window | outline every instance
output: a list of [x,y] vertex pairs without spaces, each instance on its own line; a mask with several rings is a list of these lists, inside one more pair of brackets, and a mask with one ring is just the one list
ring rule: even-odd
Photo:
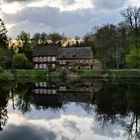
[[65,60],[60,60],[60,64],[65,64]]
[[38,83],[35,83],[35,86],[38,87],[39,86]]
[[49,88],[48,93],[49,94],[51,94],[51,90]]
[[62,64],[62,60],[60,60],[59,63]]
[[41,82],[39,83],[41,88],[42,86],[43,88],[43,84],[45,83]]
[[42,68],[43,68],[43,67],[41,63],[39,67]]
[[47,89],[44,89],[44,93],[47,94]]
[[45,81],[44,83],[44,87],[47,87],[47,83]]
[[38,62],[38,57],[34,57],[33,60],[34,62]]
[[66,89],[66,87],[61,87],[59,88],[61,91],[65,91]]
[[87,62],[88,64],[88,60],[84,60],[86,65]]
[[39,94],[39,89],[35,89],[35,93],[38,94]]
[[80,64],[84,63],[83,62],[83,60],[80,60]]
[[48,61],[47,60],[47,57],[44,57],[44,62]]
[[39,58],[40,63],[42,58],[40,57],[39,57]]
[[43,94],[43,89],[40,89],[40,94]]
[[66,64],[66,61],[64,59],[63,64]]
[[56,65],[54,64],[52,64],[52,68],[55,68]]
[[56,94],[56,90],[52,90],[52,94]]
[[51,57],[48,57],[48,62],[52,61],[51,60]]
[[46,69],[47,68],[46,64],[43,64],[43,68]]
[[56,61],[56,57],[52,57],[52,61]]
[[35,64],[35,69],[38,69],[38,64]]

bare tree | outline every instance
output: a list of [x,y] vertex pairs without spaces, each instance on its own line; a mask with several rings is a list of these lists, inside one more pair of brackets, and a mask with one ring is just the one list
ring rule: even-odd
[[130,28],[134,33],[135,45],[137,49],[138,45],[138,40],[139,34],[140,20],[140,7],[128,7],[128,8],[121,12],[121,14],[124,18],[126,23],[127,23]]

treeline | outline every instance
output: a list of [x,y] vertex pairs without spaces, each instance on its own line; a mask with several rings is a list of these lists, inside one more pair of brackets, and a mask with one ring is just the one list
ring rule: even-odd
[[80,37],[76,36],[75,39],[75,43],[71,44],[68,40],[69,40],[64,34],[54,33],[46,34],[48,33],[35,33],[31,38],[30,33],[29,33],[22,31],[21,30],[20,34],[16,37],[17,43],[12,43],[8,49],[8,45],[10,41],[10,39],[8,39],[6,35],[7,31],[1,19],[0,32],[0,67],[9,68],[13,67],[18,68],[32,68],[32,54],[33,48],[39,44],[46,44],[50,43],[55,44],[59,44],[61,47],[66,41],[65,47],[82,47],[91,46],[93,51],[94,58],[99,59],[102,63],[103,68],[106,69],[111,68],[115,69],[128,68],[140,68],[140,7],[130,7],[121,12],[121,14],[124,20],[116,25],[111,24],[107,24],[100,27],[95,27],[93,32],[91,32],[84,36],[81,42]]

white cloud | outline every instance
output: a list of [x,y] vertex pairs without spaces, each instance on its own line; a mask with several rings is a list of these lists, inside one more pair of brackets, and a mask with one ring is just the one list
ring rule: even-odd
[[[39,114],[39,118],[34,118],[34,115],[31,115],[28,118],[27,115],[23,115],[18,113],[9,113],[9,120],[7,126],[3,132],[0,135],[4,140],[7,140],[10,136],[11,140],[19,139],[21,137],[25,136],[26,139],[32,139],[31,135],[38,137],[35,139],[41,140],[45,140],[45,139],[48,135],[48,139],[54,138],[60,140],[63,138],[81,140],[89,139],[108,140],[108,139],[113,140],[121,140],[120,135],[121,137],[120,131],[123,129],[116,125],[109,126],[111,127],[106,127],[104,131],[101,127],[97,122],[94,115],[90,115],[84,111],[81,107],[77,108],[76,104],[75,103],[72,110],[69,110],[70,105],[67,105],[68,109],[64,112],[60,113],[62,114],[58,117],[54,117],[53,119],[48,119],[47,116],[48,116],[50,112],[48,110],[44,113],[40,111]],[[56,114],[60,112],[55,112],[54,115],[59,116]],[[76,109],[80,110],[78,113]],[[33,114],[34,110],[31,110]]]
[[7,24],[5,25],[8,30],[15,27],[17,25],[13,24]]
[[1,7],[1,11],[4,13],[10,14],[14,14],[23,9],[23,7],[20,3],[16,2],[8,4],[2,4]]
[[140,1],[138,0],[118,0],[114,1],[110,0],[52,0],[20,0],[7,0],[7,4],[5,1],[2,5],[1,3],[0,15],[4,20],[5,23],[9,25],[8,27],[10,28],[8,33],[12,37],[16,37],[17,34],[22,30],[28,31],[32,34],[36,32],[57,32],[64,33],[69,36],[75,36],[77,35],[82,36],[89,32],[93,26],[95,26],[110,23],[116,24],[122,20],[120,13],[123,9],[131,5],[131,6],[136,5],[140,6]]
[[4,0],[2,1],[6,3],[19,2],[27,2],[34,1],[38,1],[36,0]]
[[77,2],[74,0],[67,0],[69,1],[65,0],[61,0],[63,5],[65,6],[72,5],[75,3]]
[[92,8],[92,1],[90,0],[85,0],[87,1],[83,0],[52,0],[54,1],[50,0],[41,0],[39,1],[35,1],[28,4],[27,6],[32,7],[45,7],[43,6],[55,7],[60,9],[60,11],[70,11],[80,9]]
[[132,6],[140,6],[140,1],[138,0],[126,0],[125,5],[125,7]]
[[[89,12],[91,11],[84,10],[61,12],[58,8],[48,7],[37,7],[35,8],[27,7],[17,13],[12,15],[6,14],[4,14],[6,23],[10,24],[14,24],[17,26],[15,27],[14,27],[9,30],[9,34],[13,36],[14,35],[16,36],[19,31],[21,30],[30,31],[31,33],[40,32],[38,31],[53,32],[58,31],[62,33],[64,32],[65,33],[71,36],[72,35],[79,35],[79,31],[81,30],[80,34],[81,33],[84,31],[85,33],[91,28],[92,24],[90,21],[93,15]],[[87,23],[89,25],[86,27]]]

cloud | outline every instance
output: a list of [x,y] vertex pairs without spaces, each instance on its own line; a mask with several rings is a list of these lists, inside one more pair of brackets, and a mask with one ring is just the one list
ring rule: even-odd
[[5,0],[3,1],[8,3],[15,2],[23,2],[34,1],[38,1],[36,0]]
[[77,127],[77,123],[73,121],[66,119],[65,119],[63,123],[64,128],[70,130],[68,131],[72,131],[72,132],[80,134],[81,132],[80,133],[80,128]]
[[73,4],[77,2],[74,0],[61,0],[63,5],[65,6],[72,5]]
[[103,9],[108,9],[108,10],[113,9],[116,8],[114,9],[118,8],[122,7],[122,6],[125,2],[127,0],[112,0],[114,1],[110,0],[93,0],[93,4],[95,8],[100,9],[100,8]]
[[9,4],[5,3],[7,4],[2,4],[1,9],[2,14],[3,13],[14,14],[23,9],[23,7],[24,9],[23,4],[16,2],[12,3],[7,3]]
[[[85,27],[86,23],[91,25],[90,20],[93,15],[87,10],[68,11],[62,12],[57,8],[45,6],[46,7],[27,7],[17,13],[10,15],[12,14],[4,14],[5,20],[6,23],[10,24],[14,24],[17,26],[12,29],[8,30],[11,31],[13,34],[14,32],[16,33],[20,31],[21,30],[29,31],[33,33],[40,31],[50,32],[59,31],[62,33],[66,31],[67,29],[68,33],[68,34],[72,34],[78,30],[85,29],[84,32],[90,28],[89,26]],[[78,29],[76,30],[68,30],[71,29],[76,27],[76,28]],[[79,25],[79,28],[77,28],[78,27]],[[60,30],[61,28],[61,32]]]
[[[73,37],[77,35],[82,36],[91,31],[91,28],[97,25],[100,25],[108,23],[115,23],[119,21],[120,19],[120,15],[118,11],[116,11],[108,13],[102,13],[102,11],[97,12],[92,9],[84,9],[72,11],[62,11],[58,8],[46,6],[42,7],[27,7],[23,9],[17,13],[10,15],[12,14],[4,14],[5,19],[4,19],[7,24],[12,24],[17,25],[12,28],[9,29],[9,35],[12,37],[16,37],[18,33],[22,30],[27,31],[25,32],[30,32],[32,36],[35,32],[47,32],[45,33],[55,32],[64,33],[70,37]],[[114,12],[115,12],[115,16],[114,17]]]
[[0,133],[0,139],[3,140],[10,140],[8,139],[13,140],[47,140],[45,139],[50,140],[55,140],[56,138],[55,132],[54,134],[52,131],[45,129],[41,127],[39,128],[32,126],[23,126],[9,125],[5,130]]
[[[14,25],[16,25],[9,29],[8,35],[11,37],[15,38],[20,31],[23,30],[31,33],[31,35],[32,35],[37,32],[47,32],[45,33],[55,32],[64,33],[70,37],[73,37],[77,35],[82,36],[91,31],[91,28],[98,25],[99,26],[104,24],[108,24],[110,23],[115,24],[121,21],[122,19],[120,13],[120,12],[123,8],[124,5],[126,5],[126,1],[133,1],[131,0],[119,0],[115,1],[109,0],[87,0],[85,3],[85,0],[80,0],[80,2],[77,0],[54,0],[52,3],[52,0],[40,0],[42,1],[36,0],[5,0],[11,2],[17,1],[19,2],[11,3],[7,3],[7,4],[3,9],[3,14],[2,12],[3,19],[6,24]],[[20,4],[18,5],[20,6],[16,6],[16,3]],[[21,1],[27,3],[20,3]],[[93,3],[94,7],[91,6]],[[42,5],[39,5],[39,1],[40,3]],[[9,10],[7,5],[9,5]],[[19,7],[18,9],[14,7]],[[13,7],[10,5],[13,4]],[[82,5],[86,5],[85,7]],[[88,3],[87,5],[85,4]]]
[[117,124],[111,125],[111,124],[108,126],[104,126],[104,129],[101,125],[101,124],[98,123],[100,122],[95,122],[93,126],[91,128],[94,134],[96,134],[102,136],[106,136],[112,138],[119,138],[121,134],[121,130],[122,131],[120,126],[116,125]]
[[[68,6],[76,3],[76,1],[74,0],[53,0],[53,2],[54,3],[55,3],[59,2],[61,5],[61,2],[63,6]],[[9,3],[16,2],[20,2],[18,3],[23,2],[25,3],[28,2],[32,3],[33,2],[40,3],[41,1],[39,0],[6,0],[3,2]],[[41,0],[43,1],[42,2],[46,2],[49,3],[47,4],[52,3],[52,1],[50,0],[43,0],[45,1]]]

